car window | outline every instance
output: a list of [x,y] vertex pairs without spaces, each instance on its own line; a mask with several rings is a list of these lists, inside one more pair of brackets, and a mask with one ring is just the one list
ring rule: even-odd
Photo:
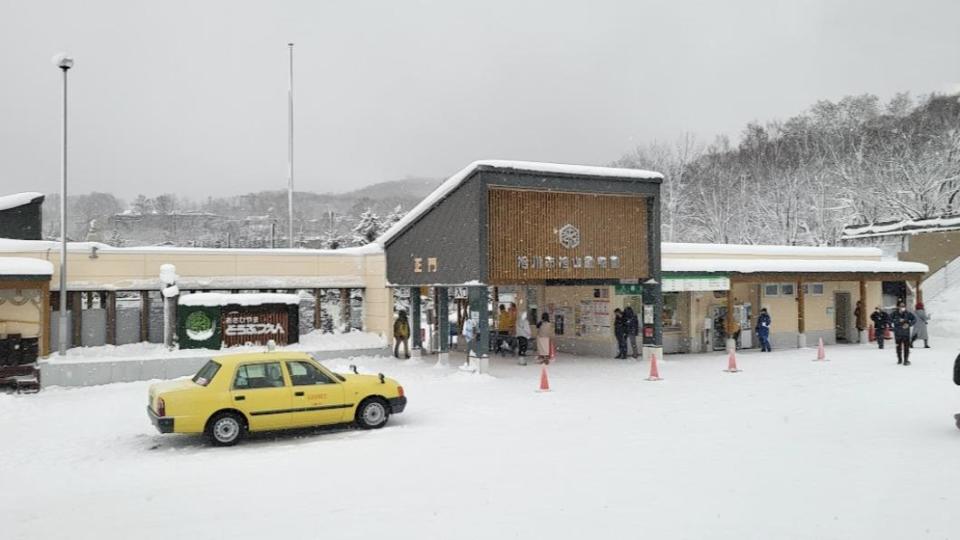
[[214,361],[210,360],[199,370],[192,380],[195,383],[201,386],[206,386],[211,382],[218,372],[221,366],[220,364]]
[[288,361],[287,364],[293,386],[299,386],[319,384],[330,384],[334,382],[324,373],[311,363],[303,361]]
[[265,388],[284,387],[284,382],[279,361],[270,363],[264,363],[248,364],[240,366],[237,371],[233,387],[236,389],[248,389]]

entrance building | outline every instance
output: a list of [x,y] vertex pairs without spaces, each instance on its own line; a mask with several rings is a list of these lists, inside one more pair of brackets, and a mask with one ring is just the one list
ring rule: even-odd
[[[488,353],[497,333],[511,333],[514,328],[498,328],[497,306],[512,304],[533,323],[546,313],[554,323],[559,351],[614,356],[616,348],[611,327],[614,308],[632,305],[640,318],[640,340],[646,353],[658,351],[662,344],[662,302],[660,248],[660,174],[651,171],[508,161],[477,161],[450,178],[379,239],[386,252],[387,284],[408,294],[415,349],[421,346],[420,311],[425,292],[431,300],[438,352],[448,354],[451,319],[460,326],[469,316],[479,327],[478,355]],[[459,298],[456,317],[451,317],[449,300]]]

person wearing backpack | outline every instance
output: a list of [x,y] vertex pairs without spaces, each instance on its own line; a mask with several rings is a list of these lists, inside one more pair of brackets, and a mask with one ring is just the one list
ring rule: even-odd
[[398,317],[394,323],[393,331],[395,343],[394,352],[394,356],[399,359],[399,347],[402,342],[404,349],[405,358],[410,359],[409,348],[410,327],[406,310],[399,310]]

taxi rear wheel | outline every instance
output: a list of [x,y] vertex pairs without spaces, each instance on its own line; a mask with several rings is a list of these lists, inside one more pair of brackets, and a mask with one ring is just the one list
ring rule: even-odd
[[358,426],[364,429],[375,429],[383,427],[386,423],[389,417],[389,407],[386,401],[380,398],[368,398],[361,403],[356,412],[355,421]]
[[216,446],[231,446],[237,443],[244,435],[246,427],[242,417],[235,413],[226,411],[216,414],[209,422],[207,428],[207,435],[212,443]]

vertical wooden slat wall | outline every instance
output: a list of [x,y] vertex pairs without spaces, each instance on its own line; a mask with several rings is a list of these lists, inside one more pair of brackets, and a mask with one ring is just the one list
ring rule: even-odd
[[[638,195],[549,192],[490,186],[488,199],[489,222],[489,277],[491,284],[503,284],[541,282],[547,279],[614,279],[647,277],[649,273],[646,200]],[[516,259],[521,256],[570,257],[571,268],[519,268]],[[574,257],[620,256],[620,268],[572,268]],[[574,248],[566,248],[559,243],[558,230],[567,224],[573,225],[580,230],[580,245]]]

